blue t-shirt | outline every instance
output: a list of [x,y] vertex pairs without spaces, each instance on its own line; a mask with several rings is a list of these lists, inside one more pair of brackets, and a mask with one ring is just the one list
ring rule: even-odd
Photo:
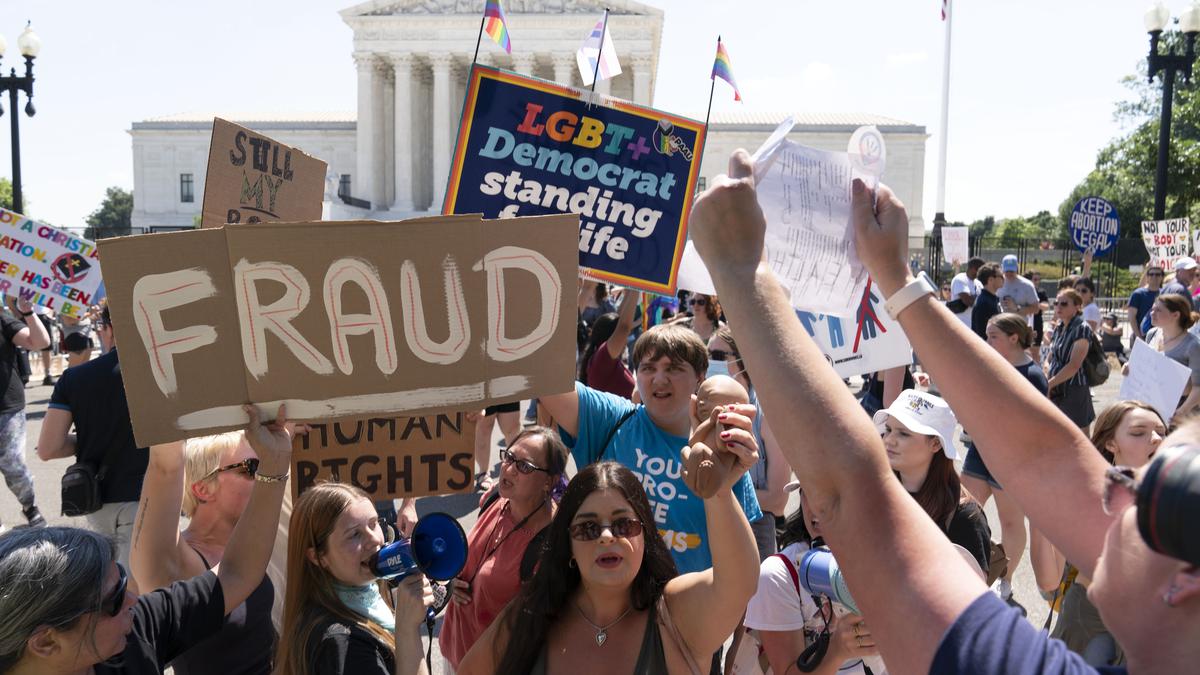
[[1050,638],[1030,624],[1018,609],[1008,605],[991,592],[985,592],[958,617],[943,637],[929,670],[940,675],[1093,675],[1100,674],[1119,675],[1127,672],[1125,668],[1092,668],[1080,656],[1068,650],[1063,642]]
[[[680,573],[696,572],[712,567],[712,558],[707,539],[707,526],[703,500],[690,491],[682,479],[680,451],[689,444],[687,438],[668,434],[655,425],[642,405],[638,405],[635,412],[614,434],[603,459],[619,462],[632,470],[644,486],[659,532],[673,556]],[[598,460],[607,434],[628,411],[636,409],[630,400],[595,390],[577,382],[576,387],[579,403],[578,437],[572,438],[561,428],[561,434],[579,468]],[[752,522],[763,517],[748,475],[744,475],[733,489],[748,519]]]
[[1151,328],[1149,313],[1154,301],[1160,292],[1142,287],[1135,290],[1132,294],[1127,305],[1134,307],[1136,311],[1136,318],[1140,327],[1141,333],[1144,335]]

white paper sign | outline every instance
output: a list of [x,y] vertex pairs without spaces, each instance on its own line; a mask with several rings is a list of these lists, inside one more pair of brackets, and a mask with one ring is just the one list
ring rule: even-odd
[[78,319],[94,304],[99,301],[99,291],[102,280],[98,251],[94,242],[63,230],[39,223],[9,210],[0,208],[0,295],[17,296],[32,303]]
[[1144,243],[1150,255],[1149,265],[1169,271],[1178,259],[1189,256],[1191,252],[1190,222],[1187,217],[1160,221],[1143,221],[1142,226]]
[[969,227],[942,227],[941,231],[944,255],[946,262],[952,265],[959,265],[966,262],[969,256],[969,248],[968,243]]
[[1174,414],[1191,373],[1190,368],[1176,362],[1139,339],[1135,343],[1131,352],[1128,375],[1124,377],[1118,396],[1120,400],[1135,400],[1144,402],[1155,408],[1165,421],[1169,421]]

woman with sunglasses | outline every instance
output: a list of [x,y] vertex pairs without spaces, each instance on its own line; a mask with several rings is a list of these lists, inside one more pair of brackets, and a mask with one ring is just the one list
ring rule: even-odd
[[439,637],[440,649],[452,673],[457,669],[466,653],[503,609],[517,594],[523,580],[521,572],[530,546],[536,546],[542,531],[550,522],[556,508],[555,494],[565,470],[568,451],[554,432],[544,427],[531,427],[520,432],[510,447],[500,451],[501,465],[497,499],[487,503],[468,536],[468,557],[460,576],[451,582],[453,595]]
[[692,313],[690,317],[681,321],[698,334],[706,344],[716,331],[726,324],[721,320],[722,310],[720,303],[715,295],[696,293],[687,298],[687,308]]
[[[1149,346],[1191,370],[1189,381],[1172,419],[1179,420],[1185,415],[1200,406],[1200,338],[1188,330],[1193,324],[1192,307],[1189,298],[1176,294],[1162,294],[1155,299],[1150,310],[1151,329],[1146,333],[1146,341]],[[1126,363],[1122,372],[1128,374],[1131,365]]]
[[[140,497],[138,523],[133,535],[130,559],[132,572],[143,592],[168,587],[174,582],[195,577],[219,566],[232,533],[249,500],[259,468],[259,460],[242,431],[238,431],[152,447]],[[227,617],[223,629],[172,662],[176,674],[246,675],[270,672],[276,637],[270,618],[274,595],[273,583],[265,575],[250,597]],[[179,530],[180,515],[190,519],[187,528]]]
[[1055,317],[1059,322],[1054,331],[1046,371],[1050,399],[1068,418],[1085,432],[1095,416],[1090,390],[1083,365],[1087,355],[1091,338],[1091,330],[1082,318],[1082,297],[1072,289],[1066,289],[1059,292],[1055,304]]
[[[823,439],[821,443],[797,444],[784,449],[793,465],[806,468],[800,476],[807,497],[890,669],[899,672],[982,675],[1096,672],[993,595],[964,562],[950,555],[950,544],[888,474],[882,444],[844,386],[794,316],[790,302],[761,258],[766,223],[754,195],[753,168],[748,153],[738,150],[731,161],[731,177],[722,176],[697,200],[689,222],[694,243],[724,298],[750,365],[758,374],[758,391],[780,434]],[[907,267],[908,219],[903,206],[884,185],[873,190],[857,179],[852,184],[851,223],[856,250],[923,363],[975,441],[988,466],[1041,531],[1094,579],[1089,594],[1128,656],[1129,671],[1138,675],[1174,673],[1200,659],[1200,621],[1200,536],[1193,525],[1200,509],[1200,427],[1191,423],[1168,438],[1148,468],[1138,472],[1110,470],[1080,429],[1051,405],[998,354],[974,337]]]
[[716,494],[705,501],[713,566],[700,572],[678,575],[673,559],[657,530],[643,482],[630,470],[615,462],[594,463],[584,468],[570,481],[548,533],[540,566],[517,598],[481,637],[463,661],[459,675],[491,674],[532,675],[575,673],[585,663],[592,673],[600,663],[609,674],[663,675],[706,672],[713,654],[733,631],[756,587],[758,565],[752,533],[731,487],[754,461],[754,453],[736,444],[737,461]]
[[261,425],[257,408],[245,406],[250,422],[245,434],[261,462],[248,504],[228,540],[220,568],[138,596],[126,569],[117,561],[114,542],[101,534],[68,527],[15,531],[0,538],[0,674],[161,673],[176,658],[220,630],[226,618],[260,586],[272,548],[290,461],[291,435],[286,429],[284,408],[280,407],[276,424]]

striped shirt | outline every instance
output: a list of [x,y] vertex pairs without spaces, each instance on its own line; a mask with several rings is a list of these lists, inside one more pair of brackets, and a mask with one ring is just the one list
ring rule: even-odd
[[[1048,376],[1053,379],[1070,361],[1073,347],[1078,340],[1090,340],[1091,329],[1083,320],[1081,315],[1077,314],[1065,327],[1061,325],[1055,330],[1051,346]],[[1087,386],[1085,370],[1082,365],[1066,384]]]

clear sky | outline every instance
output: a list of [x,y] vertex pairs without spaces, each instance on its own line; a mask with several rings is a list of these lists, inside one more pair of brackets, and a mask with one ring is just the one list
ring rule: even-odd
[[[66,227],[80,227],[111,185],[133,188],[130,125],[135,120],[187,111],[354,111],[357,79],[351,57],[351,33],[336,12],[354,4],[351,0],[150,0],[70,1],[0,0],[0,32],[8,41],[4,70],[20,62],[15,39],[30,18],[44,45],[35,65],[35,118],[20,116],[23,181],[29,215]],[[1056,207],[1093,165],[1096,152],[1121,131],[1113,120],[1113,103],[1129,95],[1120,82],[1148,52],[1141,16],[1150,2],[1122,0],[965,0],[955,4],[946,215],[951,220],[1028,215]],[[930,223],[935,205],[944,25],[939,16],[940,0],[647,0],[666,14],[654,105],[671,112],[701,116],[709,94],[708,77],[718,32],[724,37],[745,103],[734,103],[729,89],[719,82],[713,110],[871,112],[924,125],[930,135],[926,148],[924,214]],[[0,175],[11,176],[8,97],[0,124]],[[1169,0],[1173,16],[1185,7],[1184,0]],[[580,16],[581,42],[592,21]],[[521,49],[521,34],[512,34],[514,50]]]

